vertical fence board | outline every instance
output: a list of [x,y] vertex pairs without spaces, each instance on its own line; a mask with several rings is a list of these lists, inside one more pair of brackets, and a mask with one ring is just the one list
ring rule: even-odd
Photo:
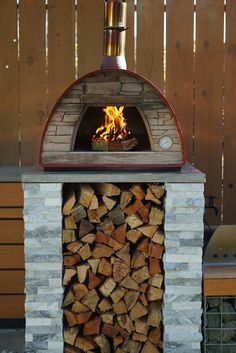
[[18,70],[17,47],[17,17],[16,0],[3,0],[0,4],[0,21],[1,25],[0,36],[1,53],[0,56],[0,94],[1,100],[0,119],[1,123],[0,134],[0,165],[18,165],[19,155],[19,146],[18,137],[19,133],[18,128]]
[[[223,99],[222,95],[223,83],[223,55],[224,51],[223,42],[224,0],[198,0],[197,4],[196,61],[196,76],[195,125],[195,143],[194,147],[195,159],[195,165],[205,173],[207,178],[206,194],[212,194],[217,196],[217,204],[221,206],[221,199],[222,147],[221,143],[222,125],[222,103]],[[209,224],[218,224],[220,221],[220,216],[217,217],[213,215],[213,211],[209,211],[208,220]]]
[[235,161],[236,151],[236,140],[235,136],[236,128],[236,91],[235,87],[236,67],[236,4],[235,0],[228,0],[226,10],[226,19],[227,23],[226,30],[225,65],[225,106],[224,151],[225,161],[224,168],[224,224],[235,224],[236,207],[235,204],[236,178],[236,165]]
[[127,69],[134,72],[135,68],[134,49],[134,13],[135,9],[134,4],[134,0],[127,0],[127,24],[128,30],[127,28],[126,43],[126,53]]
[[192,160],[193,138],[193,30],[194,4],[193,0],[178,0],[178,7],[175,0],[167,0],[167,7],[166,24],[167,28],[166,63],[166,96],[176,113],[182,129],[186,146],[187,158],[190,163]]
[[103,48],[104,7],[104,0],[96,0],[96,5],[94,1],[82,0],[78,0],[78,58],[79,76],[81,76],[92,71],[96,70],[100,68],[102,56]]
[[19,73],[20,95],[20,120],[21,142],[21,161],[22,165],[34,165],[38,160],[38,154],[39,144],[44,122],[46,119],[46,67],[45,40],[45,0],[32,1],[28,0],[21,0],[19,5],[20,15],[20,69]]
[[75,79],[75,0],[48,0],[48,101],[49,111],[52,109],[59,97],[64,91]]
[[139,0],[137,10],[138,15],[137,22],[138,31],[137,44],[137,72],[153,82],[159,88],[163,91],[163,61],[164,21],[164,0]]

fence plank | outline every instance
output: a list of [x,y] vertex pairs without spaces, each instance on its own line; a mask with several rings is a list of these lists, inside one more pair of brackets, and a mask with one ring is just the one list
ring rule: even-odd
[[74,0],[48,0],[48,96],[49,112],[52,108],[59,97],[64,91],[75,79],[75,4]]
[[12,296],[5,295],[1,295],[0,298],[0,319],[11,319],[24,318],[24,308],[25,296],[23,295],[10,295]]
[[138,30],[137,45],[137,64],[136,68],[137,72],[153,82],[159,89],[163,90],[163,54],[164,48],[163,44],[164,32],[164,0],[139,0],[138,3],[137,12],[138,16],[137,21]]
[[13,243],[23,244],[24,240],[23,239],[24,223],[23,220],[0,220],[0,244],[4,244],[4,243],[8,244]]
[[178,7],[175,0],[167,0],[167,13],[166,24],[167,28],[166,63],[166,95],[169,101],[177,115],[179,121],[183,132],[185,142],[188,162],[192,162],[193,138],[193,30],[194,8],[194,4],[193,0],[178,0]]
[[24,292],[24,288],[25,272],[22,270],[18,271],[10,270],[12,271],[7,271],[1,270],[0,273],[0,294],[23,294]]
[[24,269],[24,249],[23,245],[4,245],[0,246],[0,269]]
[[127,24],[128,30],[127,28],[126,45],[126,53],[127,69],[134,72],[135,68],[134,48],[134,10],[135,12],[134,0],[126,0],[127,4]]
[[0,87],[1,107],[0,116],[1,120],[0,139],[0,165],[18,165],[19,161],[19,145],[18,112],[18,79],[17,44],[17,25],[16,0],[3,0],[0,4],[0,21],[1,25],[0,36],[1,49],[0,62]]
[[78,56],[79,76],[81,76],[92,71],[96,70],[100,68],[102,56],[103,48],[103,31],[104,23],[103,25],[104,13],[104,0],[96,0],[96,4],[92,1],[84,0],[80,0],[78,3]]
[[[196,51],[196,75],[195,124],[195,143],[194,147],[195,159],[195,165],[205,173],[207,178],[206,194],[212,194],[218,197],[217,203],[221,206],[221,165],[222,157],[221,142],[222,118],[223,58],[224,49],[223,44],[224,0],[197,0],[197,6]],[[209,224],[216,224],[220,223],[220,216],[214,216],[212,210],[208,217]]]
[[0,207],[3,206],[7,207],[14,206],[22,207],[23,205],[23,195],[22,184],[20,183],[0,183]]
[[19,5],[20,13],[20,64],[19,68],[20,100],[20,114],[21,118],[20,122],[21,136],[21,159],[22,165],[33,165],[37,163],[38,159],[38,152],[40,139],[44,122],[46,119],[46,67],[45,40],[45,4],[44,0],[35,1],[27,0],[21,0]]
[[235,106],[236,98],[235,81],[231,78],[236,77],[236,25],[235,27],[236,19],[236,4],[234,0],[228,0],[226,10],[227,22],[226,33],[225,68],[225,110],[224,133],[225,133],[224,140],[224,206],[224,214],[223,218],[225,224],[235,224],[235,220],[236,208],[235,204],[236,176],[236,166],[235,162],[236,148],[236,141],[235,137],[236,125],[236,104]]

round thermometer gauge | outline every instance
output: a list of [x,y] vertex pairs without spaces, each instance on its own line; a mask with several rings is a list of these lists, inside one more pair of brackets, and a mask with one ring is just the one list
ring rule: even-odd
[[173,144],[173,141],[171,137],[167,136],[164,136],[160,138],[159,143],[159,144],[161,148],[166,150],[171,148]]

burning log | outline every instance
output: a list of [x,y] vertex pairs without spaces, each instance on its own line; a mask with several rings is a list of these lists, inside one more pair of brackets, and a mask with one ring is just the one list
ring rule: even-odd
[[65,341],[65,352],[71,353],[78,352],[134,352],[158,352],[162,347],[162,315],[163,281],[162,258],[164,250],[163,216],[163,202],[164,188],[158,184],[144,185],[135,184],[127,188],[108,183],[98,183],[100,184],[75,186],[71,193],[72,198],[67,197],[63,208],[64,218],[63,242],[64,252],[64,269],[63,283],[66,288],[63,306],[65,321],[64,337]]

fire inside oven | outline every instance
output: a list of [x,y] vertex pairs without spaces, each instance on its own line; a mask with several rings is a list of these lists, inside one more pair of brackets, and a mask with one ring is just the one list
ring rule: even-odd
[[74,151],[143,151],[147,151],[151,149],[148,135],[141,115],[136,107],[129,107],[109,105],[105,107],[88,107],[85,111],[78,129],[74,145]]

